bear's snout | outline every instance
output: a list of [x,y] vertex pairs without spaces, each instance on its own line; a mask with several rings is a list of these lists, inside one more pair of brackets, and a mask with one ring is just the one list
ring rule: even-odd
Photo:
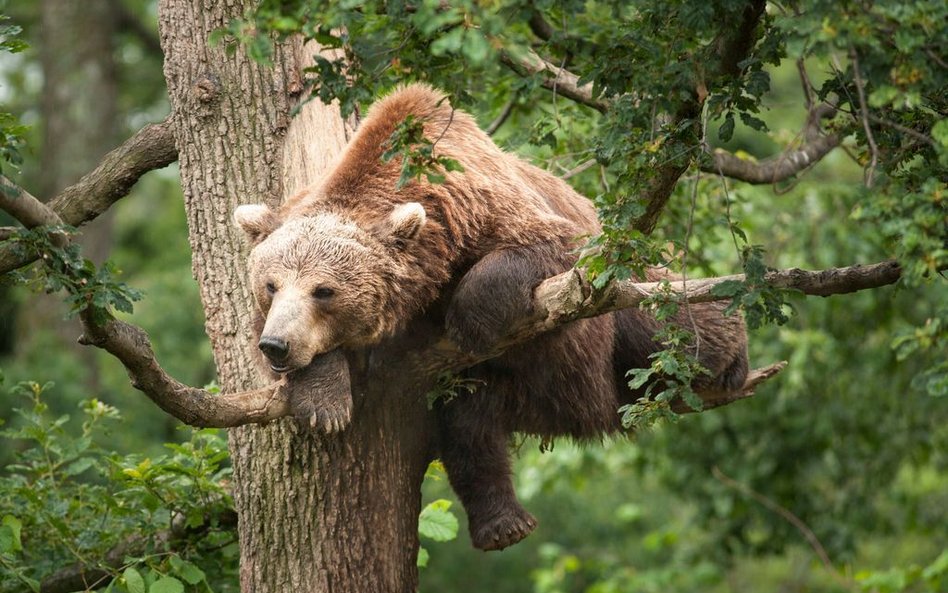
[[287,369],[286,363],[289,353],[289,344],[284,340],[276,337],[264,336],[259,341],[258,346],[270,362],[273,370],[277,372],[281,372]]

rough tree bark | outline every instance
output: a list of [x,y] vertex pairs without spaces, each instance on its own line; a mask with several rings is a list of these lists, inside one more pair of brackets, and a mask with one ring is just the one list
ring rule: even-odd
[[[408,377],[393,376],[381,350],[361,360],[350,360],[355,406],[352,427],[338,436],[324,437],[297,430],[286,418],[264,427],[249,426],[230,431],[241,554],[241,587],[244,592],[403,592],[416,588],[417,516],[420,510],[420,485],[428,458],[427,413],[423,388]],[[271,68],[256,65],[238,48],[235,55],[227,55],[224,45],[209,47],[208,34],[244,14],[252,2],[207,3],[196,0],[164,0],[159,4],[161,45],[166,57],[164,69],[173,108],[172,122],[177,143],[193,256],[193,274],[199,283],[222,389],[231,392],[260,385],[251,335],[251,295],[246,284],[243,244],[231,216],[237,204],[264,201],[273,204],[319,177],[346,142],[347,127],[336,109],[312,101],[297,118],[289,113],[301,94],[300,71],[305,53],[295,44],[278,45]]]

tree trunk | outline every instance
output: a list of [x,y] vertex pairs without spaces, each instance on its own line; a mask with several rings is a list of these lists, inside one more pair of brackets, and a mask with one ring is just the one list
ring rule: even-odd
[[[288,419],[263,427],[244,427],[230,432],[241,554],[241,589],[246,592],[404,592],[416,588],[417,518],[420,508],[420,485],[429,455],[429,428],[423,386],[397,374],[398,367],[385,363],[398,348],[349,355],[354,403],[353,424],[343,433],[330,437],[299,430]],[[239,203],[267,202],[272,205],[320,177],[344,145],[349,128],[335,108],[312,101],[294,118],[289,112],[301,96],[300,72],[307,54],[296,42],[276,46],[272,68],[250,62],[241,48],[227,56],[224,44],[208,46],[210,32],[243,15],[252,2],[207,3],[196,0],[161,0],[159,7],[160,33],[171,100],[193,259],[193,272],[199,284],[222,389],[233,391],[259,386],[251,320],[251,294],[246,282],[245,247],[232,221],[232,212]]]

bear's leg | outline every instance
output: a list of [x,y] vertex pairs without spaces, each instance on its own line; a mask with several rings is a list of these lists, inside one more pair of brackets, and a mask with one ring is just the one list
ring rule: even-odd
[[439,412],[441,458],[445,466],[451,485],[463,504],[468,515],[470,536],[473,546],[483,550],[500,550],[518,542],[531,533],[537,525],[535,518],[522,507],[516,497],[511,479],[511,470],[507,447],[508,436],[498,419],[483,415],[476,401],[465,401],[483,398],[488,394],[478,392],[459,396],[455,401],[441,405]]
[[569,269],[573,258],[566,247],[549,243],[499,250],[489,253],[477,262],[461,279],[452,297],[446,316],[447,335],[467,353],[487,353],[511,328],[511,324],[529,314],[532,304],[532,292],[535,286],[548,277]]

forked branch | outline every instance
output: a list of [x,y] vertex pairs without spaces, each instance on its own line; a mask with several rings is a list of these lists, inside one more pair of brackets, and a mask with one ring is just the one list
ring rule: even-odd
[[[167,120],[161,123],[147,125],[123,144],[106,155],[98,166],[75,184],[67,188],[45,205],[33,198],[38,203],[59,218],[55,224],[64,224],[77,227],[92,220],[106,211],[117,201],[128,194],[133,185],[147,172],[164,167],[178,159],[171,123]],[[16,254],[10,248],[0,247],[0,275],[35,261],[38,256]],[[23,219],[13,214],[27,227],[51,223],[47,222],[32,223],[36,218]],[[13,184],[4,180],[3,194],[7,194],[7,184]],[[17,188],[19,196],[28,195],[24,190]],[[0,208],[9,211],[5,203],[0,203]],[[43,216],[49,218],[48,212]]]

